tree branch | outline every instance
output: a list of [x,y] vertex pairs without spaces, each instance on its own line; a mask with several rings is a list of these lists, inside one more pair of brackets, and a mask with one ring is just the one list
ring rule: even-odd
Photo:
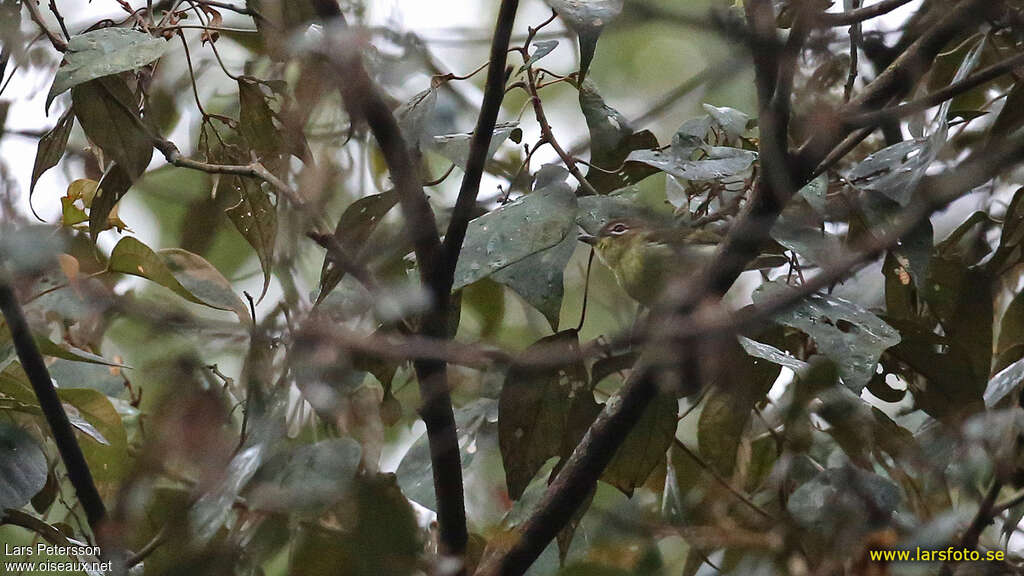
[[448,285],[443,292],[450,292],[452,280],[467,229],[474,209],[495,126],[505,92],[506,73],[505,68],[512,30],[519,0],[503,0],[497,19],[481,109],[471,141],[467,165],[443,244],[444,277]]
[[899,105],[870,112],[856,113],[840,118],[844,125],[851,128],[862,127],[873,127],[887,121],[899,119],[909,115],[929,109],[957,96],[990,82],[1003,75],[1011,72],[1016,68],[1024,65],[1024,54],[1019,54],[978,71],[961,80],[925,96]]
[[49,40],[53,47],[60,52],[66,52],[68,48],[67,41],[57,33],[50,29],[42,15],[38,7],[36,0],[23,0],[23,4],[27,7],[31,18],[39,27]]
[[883,15],[893,11],[902,6],[911,2],[913,0],[882,0],[871,5],[842,12],[821,12],[815,19],[815,23],[820,26],[831,27],[851,26]]
[[[432,308],[425,318],[422,333],[431,338],[446,338],[451,296],[446,292],[440,293],[437,288],[452,285],[444,281],[442,251],[436,219],[423,191],[417,164],[385,99],[364,68],[360,53],[352,47],[340,50],[328,50],[325,55],[338,74],[338,86],[352,118],[365,120],[380,147],[389,169],[412,240],[422,284],[429,290],[432,298]],[[442,360],[421,359],[414,362],[422,401],[420,415],[426,426],[430,449],[442,553],[461,556],[465,553],[468,537],[465,514],[461,460],[457,432],[447,379],[447,366]]]
[[88,522],[94,533],[106,515],[106,509],[96,487],[87,463],[75,436],[74,431],[54,386],[45,363],[26,321],[21,307],[4,273],[0,270],[0,308],[8,326],[22,368],[30,380],[41,409],[50,429],[80,503],[85,511]]

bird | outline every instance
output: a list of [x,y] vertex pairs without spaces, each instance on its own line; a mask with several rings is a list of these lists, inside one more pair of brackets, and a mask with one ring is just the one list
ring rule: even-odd
[[648,308],[654,305],[672,275],[696,273],[710,260],[721,237],[714,232],[686,227],[659,229],[642,220],[634,218],[623,218],[609,221],[594,235],[580,233],[577,240],[592,246],[600,261],[613,272],[617,282],[633,300]]

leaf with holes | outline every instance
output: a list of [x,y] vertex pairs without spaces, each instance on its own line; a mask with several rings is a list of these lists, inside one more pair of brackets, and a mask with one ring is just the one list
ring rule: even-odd
[[55,97],[67,90],[95,79],[133,70],[146,65],[160,58],[170,45],[166,40],[135,30],[125,28],[107,27],[74,36],[68,43],[68,50],[65,54],[63,65],[58,69],[46,101],[47,110]]
[[262,300],[268,288],[274,263],[274,255],[278,224],[276,208],[271,202],[268,194],[255,179],[241,177],[235,177],[228,181],[234,182],[233,191],[238,200],[225,212],[236,228],[254,250],[259,258],[263,275],[263,286],[258,300]]
[[[828,295],[814,294],[805,299],[799,304],[775,316],[775,322],[801,330],[813,339],[821,353],[835,362],[846,386],[858,393],[874,375],[879,358],[883,351],[900,343],[900,333],[870,312],[851,302]],[[761,286],[753,294],[753,300],[756,306],[793,288],[780,283],[769,283]]]
[[145,278],[171,290],[187,300],[218,309],[232,311],[245,323],[250,315],[245,305],[231,287],[230,283],[208,262],[199,256],[180,249],[168,249],[155,252],[143,243],[132,237],[124,237],[114,248],[110,256],[109,270]]

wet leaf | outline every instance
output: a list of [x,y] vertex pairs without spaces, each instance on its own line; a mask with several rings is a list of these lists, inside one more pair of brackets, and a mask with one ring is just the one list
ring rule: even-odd
[[570,187],[564,181],[545,187],[471,221],[464,241],[455,272],[453,290],[458,289],[501,270],[532,255],[559,244],[572,231],[576,209],[576,199]]
[[[435,511],[436,505],[431,463],[429,440],[424,432],[413,444],[403,458],[396,472],[403,493],[412,500]],[[497,401],[490,398],[481,398],[455,410],[456,426],[459,432],[459,442],[463,475],[466,475],[475,458],[484,432],[497,421]]]
[[[742,175],[750,169],[757,157],[755,152],[736,148],[715,146],[705,149],[706,157],[692,161],[689,154],[681,154],[679,150],[671,148],[667,150],[638,150],[630,153],[627,160],[644,163],[686,181],[713,181]],[[683,152],[689,151],[683,148]]]
[[239,76],[238,83],[240,108],[239,117],[239,130],[252,151],[261,156],[268,155],[273,155],[280,152],[282,141],[280,137],[280,130],[274,125],[273,114],[261,89],[260,83],[248,76]]
[[64,154],[70,133],[74,124],[73,108],[69,108],[58,120],[55,126],[39,139],[30,182],[30,199],[40,176],[52,167],[56,166]]
[[[723,477],[731,477],[735,469],[738,450],[751,419],[753,409],[757,403],[763,400],[780,373],[778,357],[768,360],[755,356],[748,356],[740,343],[726,342],[717,353],[724,358],[714,380],[715,386],[707,392],[698,423],[697,438],[701,454]],[[770,344],[760,344],[761,349],[770,348],[777,349],[784,344],[784,336],[780,327],[756,335]],[[746,342],[756,342],[747,338]]]
[[[874,375],[879,358],[882,352],[900,342],[900,333],[873,314],[851,302],[831,296],[816,294],[805,299],[799,304],[776,316],[775,320],[781,324],[802,330],[812,338],[821,353],[835,362],[846,386],[858,393]],[[777,283],[764,284],[754,292],[753,298],[755,306],[774,295],[793,288]]]
[[214,308],[232,311],[244,322],[248,321],[249,313],[245,305],[231,287],[230,283],[211,265],[200,256],[178,249],[168,249],[155,252],[135,238],[125,236],[114,248],[110,256],[109,270],[145,278],[171,290],[187,300]]
[[782,245],[800,255],[804,262],[822,266],[835,261],[842,253],[842,245],[838,237],[825,231],[820,217],[806,201],[798,201],[789,203],[771,229],[771,237]]
[[1012,391],[1020,386],[1021,382],[1024,381],[1024,357],[1012,363],[993,376],[987,385],[983,396],[986,407],[991,408],[995,406]]
[[45,486],[48,470],[45,455],[36,440],[27,432],[3,420],[0,424],[0,509],[17,509],[23,506]]
[[133,70],[159,59],[170,45],[167,41],[136,30],[114,27],[107,27],[74,36],[69,42],[63,66],[58,69],[46,101],[47,110],[54,97],[69,89],[95,79]]
[[495,273],[491,277],[494,281],[507,286],[513,290],[546,318],[553,331],[558,330],[561,307],[564,292],[563,273],[576,248],[577,240],[573,234],[569,234],[559,244],[530,256]]

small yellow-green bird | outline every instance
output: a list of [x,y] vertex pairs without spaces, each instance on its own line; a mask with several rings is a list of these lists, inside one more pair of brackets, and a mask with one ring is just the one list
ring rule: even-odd
[[682,274],[695,274],[708,262],[721,238],[713,232],[690,228],[655,229],[639,219],[615,219],[604,225],[596,235],[580,234],[578,240],[593,246],[599,258],[613,273],[619,285],[634,299],[646,307],[650,307],[656,302],[670,277]]

